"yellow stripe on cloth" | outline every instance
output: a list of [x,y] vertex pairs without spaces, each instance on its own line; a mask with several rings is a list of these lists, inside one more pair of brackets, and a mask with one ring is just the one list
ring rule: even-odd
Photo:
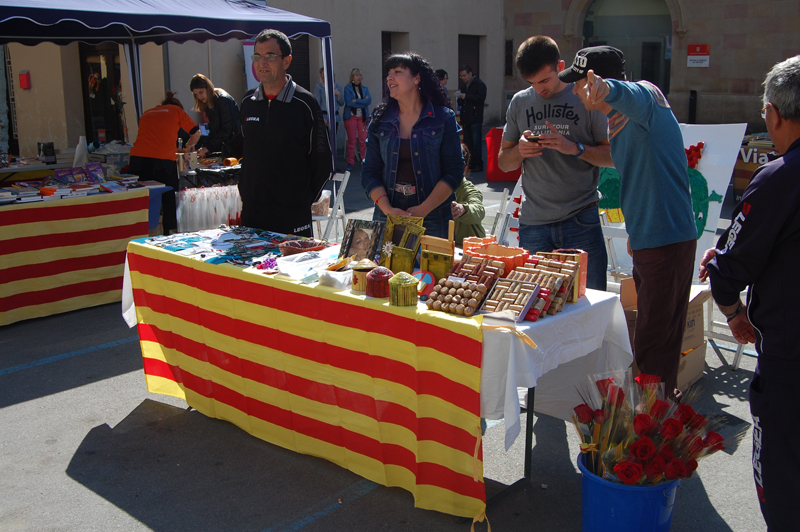
[[122,277],[125,264],[120,265],[66,272],[59,272],[55,270],[51,276],[31,278],[0,284],[0,298],[7,297],[14,295],[39,291],[103,279],[110,279]]
[[[392,360],[406,362],[414,359],[417,371],[429,371],[440,374],[455,382],[463,383],[479,394],[480,389],[480,369],[432,348],[419,347],[410,342],[355,328],[346,327],[211,293],[192,288],[190,280],[185,283],[173,282],[131,271],[131,279],[134,289],[146,285],[148,293],[165,296],[178,301],[184,301],[203,309],[212,309],[221,315],[277,330],[303,338],[349,350],[365,352]],[[255,362],[264,363],[264,357],[270,355],[264,346],[245,342],[240,339],[220,334],[208,329],[200,329],[198,324],[183,321],[171,316],[165,320],[180,326],[171,328],[172,332],[191,338],[228,353],[235,353],[239,356]],[[144,320],[149,323],[161,323],[166,318],[150,317]],[[314,370],[304,366],[298,373]],[[467,329],[480,332],[479,325]],[[313,380],[315,375],[305,375]]]
[[52,220],[18,224],[10,226],[0,227],[0,241],[21,238],[35,237],[39,236],[83,232],[106,228],[119,227],[136,224],[147,220],[148,214],[148,209],[84,218],[78,218],[66,220]]
[[45,303],[37,305],[31,305],[9,310],[5,312],[0,312],[0,326],[9,324],[28,319],[37,318],[70,311],[121,301],[121,289],[98,293]]
[[[391,307],[383,300],[365,299],[347,292],[309,286],[224,265],[207,264],[133,242],[127,252],[159,261],[146,263],[147,275],[136,270],[137,261],[129,257],[140,332],[147,340],[141,342],[144,358],[161,362],[144,362],[155,371],[162,362],[180,368],[188,382],[204,379],[193,386],[211,399],[183,385],[170,386],[148,376],[148,385],[172,395],[184,394],[187,403],[206,415],[230,421],[255,436],[298,452],[322,457],[380,484],[403,487],[414,495],[416,506],[473,518],[486,507],[471,484],[467,492],[453,486],[482,476],[482,465],[473,451],[479,415],[454,398],[459,385],[477,396],[480,389],[480,362],[481,320],[436,316],[424,309]],[[267,286],[304,297],[295,301],[325,307],[358,310],[352,314],[380,320],[380,313],[410,329],[381,334],[352,327],[339,315],[333,324],[309,308],[308,316],[270,307],[270,300],[260,304],[233,299],[248,290],[240,281],[253,285],[252,292],[270,298],[277,294],[260,287]],[[435,334],[437,326],[443,335],[460,335],[474,342],[473,364],[446,353],[441,342],[429,342],[430,347],[419,347],[426,335]],[[421,371],[452,385],[441,397],[415,391]],[[404,369],[397,382],[386,381],[384,371],[373,371],[372,363]],[[420,483],[420,473],[431,482],[451,489]],[[168,281],[158,276],[159,268],[176,281]],[[437,466],[449,480],[438,481]],[[380,444],[390,460],[383,464]],[[387,409],[383,420],[376,409]],[[301,424],[293,430],[294,415]],[[219,292],[213,294],[195,286]]]
[[43,263],[65,259],[84,257],[124,251],[132,238],[140,238],[148,235],[134,235],[129,238],[89,243],[72,246],[64,246],[21,252],[5,255],[2,259],[2,268],[8,268],[30,264]]

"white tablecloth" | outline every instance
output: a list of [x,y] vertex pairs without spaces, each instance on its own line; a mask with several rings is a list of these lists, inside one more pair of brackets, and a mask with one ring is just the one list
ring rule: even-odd
[[[535,322],[524,321],[515,327],[528,335],[538,346],[534,349],[512,333],[500,330],[484,330],[481,384],[481,416],[490,419],[505,419],[506,428],[505,445],[508,450],[520,432],[520,408],[517,387],[536,387],[534,411],[567,420],[571,419],[573,408],[582,402],[577,390],[587,382],[587,375],[628,367],[633,360],[624,313],[616,294],[587,289],[586,295],[574,304],[567,304],[562,312]],[[483,318],[485,325],[509,325],[510,322],[493,319],[487,316]]]

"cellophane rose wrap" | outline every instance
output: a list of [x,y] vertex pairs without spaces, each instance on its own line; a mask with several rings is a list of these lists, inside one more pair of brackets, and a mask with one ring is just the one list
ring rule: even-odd
[[590,376],[589,381],[579,392],[584,402],[574,409],[573,423],[581,439],[581,452],[588,454],[585,461],[587,469],[597,475],[612,481],[632,485],[651,485],[691,476],[697,468],[699,460],[724,448],[724,439],[714,429],[723,424],[719,420],[699,414],[688,403],[677,404],[665,394],[664,385],[658,376],[641,374],[634,378],[629,370]]

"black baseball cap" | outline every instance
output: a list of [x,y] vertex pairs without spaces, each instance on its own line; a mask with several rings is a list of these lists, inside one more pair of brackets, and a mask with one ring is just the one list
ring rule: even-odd
[[625,60],[621,51],[611,46],[596,46],[582,49],[577,52],[572,66],[564,70],[558,74],[559,79],[566,83],[571,83],[586,78],[589,70],[593,70],[600,77],[613,79],[624,80],[625,76]]

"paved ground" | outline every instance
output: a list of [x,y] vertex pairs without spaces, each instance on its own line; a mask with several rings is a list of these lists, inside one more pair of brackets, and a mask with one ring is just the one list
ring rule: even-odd
[[[123,324],[118,303],[0,327],[0,531],[275,531],[466,531],[470,524],[446,515],[413,508],[412,496],[403,490],[378,486],[323,460],[290,452],[261,441],[228,424],[187,409],[182,401],[146,392],[136,331]],[[746,430],[746,439],[701,462],[695,477],[682,483],[674,510],[672,531],[764,531],[765,527],[757,505],[750,467],[751,433],[746,391],[756,362],[749,349],[738,372],[728,369],[734,353],[729,343],[708,350],[695,408],[725,416],[724,437]],[[533,482],[487,509],[493,531],[580,531],[581,478],[575,465],[577,439],[569,424],[547,416],[537,416],[534,428]],[[507,454],[502,449],[504,426],[502,421],[489,427],[484,444],[487,489],[490,493],[522,476],[523,452],[520,440]],[[348,211],[363,214],[370,208],[355,176],[345,198]],[[480,173],[475,180],[484,193],[491,221],[493,206],[508,183],[487,183]]]

